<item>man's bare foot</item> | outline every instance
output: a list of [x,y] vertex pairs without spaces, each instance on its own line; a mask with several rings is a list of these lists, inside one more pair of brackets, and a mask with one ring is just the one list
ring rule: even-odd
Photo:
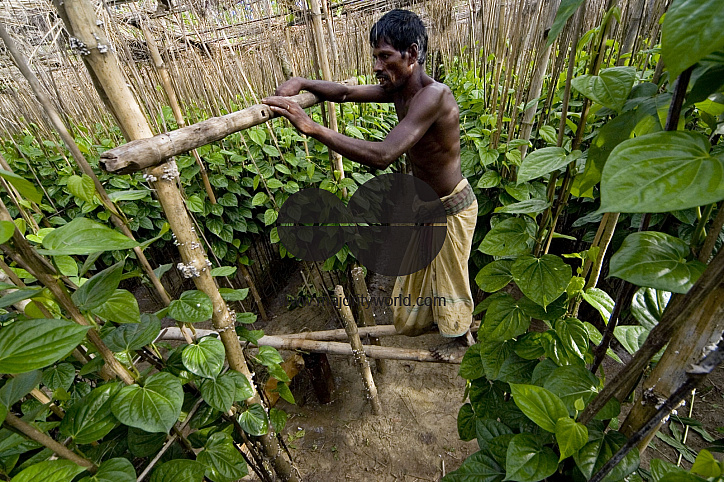
[[461,361],[468,347],[474,345],[475,341],[470,331],[467,332],[467,333],[461,336],[454,338],[450,341],[433,347],[429,350],[433,356],[440,361],[453,362]]

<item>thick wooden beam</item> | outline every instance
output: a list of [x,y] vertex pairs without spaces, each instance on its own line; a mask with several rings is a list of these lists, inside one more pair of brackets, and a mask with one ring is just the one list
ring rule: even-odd
[[[265,104],[257,104],[242,110],[218,117],[213,118],[169,132],[146,138],[133,140],[125,144],[102,153],[100,159],[100,167],[108,172],[116,174],[127,174],[162,164],[170,158],[216,141],[236,132],[261,124],[277,116]],[[313,93],[303,93],[289,98],[305,109],[321,102]],[[343,83],[356,83],[356,79],[350,79]]]

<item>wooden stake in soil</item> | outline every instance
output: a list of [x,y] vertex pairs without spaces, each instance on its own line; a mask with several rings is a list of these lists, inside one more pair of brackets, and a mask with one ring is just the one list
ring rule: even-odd
[[335,290],[337,305],[339,310],[348,335],[354,358],[363,380],[367,394],[371,404],[373,413],[377,415],[381,414],[381,406],[378,397],[377,391],[365,353],[359,335],[356,324],[348,304],[345,304],[346,299],[343,289],[341,285],[336,285]]
[[254,283],[251,275],[245,265],[240,263],[239,266],[241,273],[245,280],[251,292],[261,316],[262,320],[267,321],[268,319],[266,312],[263,305],[261,297]]
[[[356,267],[351,270],[355,294],[360,302],[360,309],[362,314],[360,325],[367,327],[376,325],[373,311],[369,302],[370,297],[364,277],[364,269],[360,267]],[[384,374],[386,370],[385,363],[379,359],[375,362],[378,373]],[[370,337],[370,343],[374,345],[380,346],[380,340],[376,337]]]

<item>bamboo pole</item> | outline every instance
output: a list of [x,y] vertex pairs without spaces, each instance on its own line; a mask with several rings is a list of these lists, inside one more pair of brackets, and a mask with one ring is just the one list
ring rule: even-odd
[[[43,107],[50,121],[71,153],[81,171],[92,179],[98,196],[101,201],[110,213],[113,224],[121,230],[129,239],[135,239],[130,229],[103,187],[92,168],[80,150],[37,79],[30,69],[25,57],[19,52],[14,42],[5,29],[4,25],[0,24],[0,35],[17,66],[30,85],[38,100]],[[165,305],[170,304],[171,299],[156,275],[142,250],[137,247],[133,249],[141,266]]]
[[[351,270],[354,289],[357,299],[361,301],[360,305],[362,317],[360,325],[364,327],[372,327],[376,325],[373,311],[368,301],[370,297],[364,277],[364,269],[360,267],[356,267]],[[386,368],[384,362],[378,359],[376,363],[377,372],[381,374],[385,374]],[[371,336],[370,344],[380,346],[380,341],[378,337]]]
[[351,352],[363,380],[367,397],[370,401],[373,413],[378,416],[382,412],[375,383],[359,336],[357,324],[354,319],[341,285],[335,286],[335,293],[338,304],[337,305],[339,311],[351,346]]
[[671,341],[673,336],[682,326],[692,319],[694,313],[703,305],[707,303],[707,299],[721,284],[724,277],[724,251],[720,251],[711,262],[700,278],[685,295],[675,295],[670,301],[660,322],[652,329],[644,343],[636,353],[630,362],[621,371],[623,375],[610,380],[593,400],[586,407],[579,417],[579,421],[584,424],[588,423],[593,417],[612,397],[620,401],[625,399],[635,387],[640,375],[648,364],[651,358],[664,346]]
[[[158,49],[156,42],[145,23],[141,22],[140,26],[150,52],[155,67],[161,79],[163,89],[165,93],[179,128],[185,127],[186,123],[183,115],[167,69]],[[197,163],[200,169],[199,173],[210,201],[213,205],[217,203],[215,195],[209,180],[205,166],[201,158],[196,149],[192,149],[191,152]]]
[[247,284],[248,285],[258,309],[262,320],[267,321],[268,319],[266,312],[263,305],[261,297],[249,272],[245,265],[239,263],[239,267],[242,275]]
[[[321,12],[319,0],[308,0],[310,6],[312,18],[312,24],[318,59],[322,72],[323,80],[332,81],[332,76],[329,63],[326,46],[324,40],[324,34],[321,19]],[[345,177],[342,161],[342,156],[330,149],[330,158],[334,171],[339,172],[339,180]],[[329,128],[338,133],[338,126],[335,105],[331,102],[327,102],[327,106],[329,114]],[[344,192],[346,196],[346,188]]]
[[[123,145],[105,152],[101,154],[100,165],[106,171],[117,174],[125,174],[156,166],[162,163],[167,159],[221,139],[235,132],[261,124],[277,116],[265,105],[255,105],[245,109],[222,116],[213,118],[173,131],[143,138],[139,137]],[[312,93],[303,93],[289,98],[289,100],[298,103],[301,107],[306,108],[320,102]]]
[[[353,355],[350,343],[342,343],[328,340],[349,340],[345,330],[340,329],[287,335],[265,335],[258,340],[257,346],[270,346],[282,350],[298,350],[307,352],[346,356]],[[373,345],[363,345],[365,356],[380,360],[393,360],[437,363],[460,364],[460,359],[446,361],[435,358],[427,349],[411,349],[391,347],[381,347]],[[362,327],[358,330],[360,335],[374,334],[378,336],[389,336],[397,334],[392,325],[380,325],[375,327]],[[177,327],[164,328],[157,340],[183,340],[182,335]],[[204,330],[196,329],[197,338],[214,334],[214,330]],[[308,334],[309,338],[301,337]]]
[[58,455],[79,465],[86,468],[89,472],[94,473],[97,471],[98,467],[90,461],[76,454],[63,445],[59,443],[46,434],[40,431],[34,427],[11,413],[7,413],[4,423],[9,427],[17,430],[30,439],[48,448]]
[[[528,103],[540,97],[552,46],[544,47],[544,42],[547,41],[548,33],[556,14],[560,0],[552,0],[549,5],[548,15],[545,28],[538,46],[543,46],[535,60],[533,76],[529,86]],[[537,102],[525,111],[521,125],[521,130],[518,138],[528,140],[532,131],[534,117],[537,110]],[[523,159],[528,149],[528,144],[524,144],[520,148]],[[552,89],[549,89],[549,96],[553,95]]]
[[[234,329],[236,315],[228,309],[210,272],[209,264],[189,217],[181,194],[176,185],[178,170],[174,161],[147,170],[146,175],[153,186],[179,244],[179,249],[183,262],[180,268],[185,275],[192,278],[196,287],[211,299],[213,306],[212,322],[224,345],[229,366],[247,377],[254,388],[253,380]],[[116,116],[129,140],[146,138],[154,136],[136,100],[125,82],[112,50],[108,48],[105,33],[99,27],[92,4],[87,0],[54,0],[55,5],[66,23],[67,28],[89,52],[84,57],[88,67],[100,81],[95,87],[103,89],[105,101],[115,108]],[[259,439],[278,476],[284,480],[298,481],[298,476],[290,463],[282,455],[276,439],[267,434]],[[249,403],[262,402],[255,389]]]

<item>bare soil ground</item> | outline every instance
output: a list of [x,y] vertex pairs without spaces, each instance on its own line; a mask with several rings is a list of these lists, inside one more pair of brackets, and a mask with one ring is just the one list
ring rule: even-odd
[[[384,374],[373,372],[383,411],[381,416],[374,416],[364,396],[363,383],[351,357],[328,356],[337,387],[332,402],[326,405],[320,405],[312,389],[308,373],[304,370],[294,378],[291,387],[297,403],[293,405],[281,400],[277,406],[285,410],[290,416],[283,436],[305,481],[438,481],[444,473],[456,469],[466,457],[477,450],[477,442],[461,442],[457,433],[456,422],[465,386],[464,380],[457,375],[458,365],[387,360]],[[340,328],[331,311],[321,306],[309,306],[287,310],[286,293],[294,294],[302,285],[301,275],[290,279],[288,288],[266,307],[271,320],[262,327],[268,335]],[[414,348],[430,348],[444,341],[437,333],[413,338],[399,336],[383,338],[382,345]],[[376,276],[369,287],[372,296],[391,295],[393,279]],[[390,324],[390,313],[378,308],[376,314],[377,324]],[[285,358],[291,354],[282,352]]]

